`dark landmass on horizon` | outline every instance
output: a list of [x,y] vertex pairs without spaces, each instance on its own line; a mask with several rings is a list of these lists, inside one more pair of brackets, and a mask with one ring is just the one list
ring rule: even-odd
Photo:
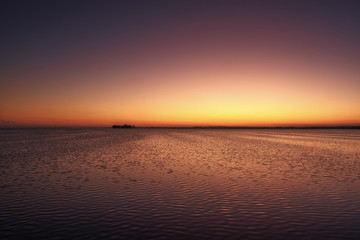
[[132,125],[125,124],[121,125],[113,125],[112,128],[135,128],[135,125]]

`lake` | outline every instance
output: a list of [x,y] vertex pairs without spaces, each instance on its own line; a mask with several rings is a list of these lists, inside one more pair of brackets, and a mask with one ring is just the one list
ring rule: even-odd
[[0,239],[7,239],[231,239],[360,239],[360,130],[252,129],[161,129],[60,128],[40,128],[36,129],[0,129]]

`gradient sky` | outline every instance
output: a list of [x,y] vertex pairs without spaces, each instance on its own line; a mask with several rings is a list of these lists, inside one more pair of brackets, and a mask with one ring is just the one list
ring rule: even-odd
[[0,43],[0,125],[43,126],[104,126],[127,123],[139,126],[277,126],[330,125],[360,125],[360,4],[356,1],[197,1],[74,1],[9,1],[0,2],[1,36]]

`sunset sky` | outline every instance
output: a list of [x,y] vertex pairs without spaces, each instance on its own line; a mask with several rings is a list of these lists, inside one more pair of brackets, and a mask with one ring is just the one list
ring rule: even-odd
[[360,4],[356,1],[160,1],[9,1],[0,2],[1,36],[0,49],[0,125],[33,126],[107,126],[127,123],[142,126],[290,126],[325,125],[360,125]]

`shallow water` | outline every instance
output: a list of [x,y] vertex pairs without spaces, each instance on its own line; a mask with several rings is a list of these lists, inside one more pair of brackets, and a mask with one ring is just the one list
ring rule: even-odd
[[0,239],[7,239],[111,239],[171,239],[175,238],[252,239],[360,239],[360,130],[259,130],[201,129],[58,129],[0,129]]

